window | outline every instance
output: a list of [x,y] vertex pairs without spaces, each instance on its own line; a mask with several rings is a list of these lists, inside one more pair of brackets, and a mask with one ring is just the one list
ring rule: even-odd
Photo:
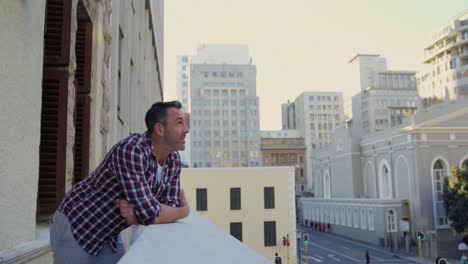
[[435,211],[435,218],[436,226],[440,227],[444,227],[448,225],[448,220],[445,209],[443,205],[442,193],[444,186],[444,181],[448,176],[448,175],[445,163],[439,158],[434,164],[432,169],[433,185],[433,199]]
[[350,227],[352,227],[352,221],[351,208],[349,208],[351,207],[347,208],[347,217],[346,215],[347,221],[347,225]]
[[[233,210],[240,210],[241,208],[241,189],[239,188],[231,188],[230,191],[230,209]],[[241,240],[240,238],[239,240]]]
[[389,168],[388,163],[386,160],[382,160],[380,167],[379,178],[379,195],[381,199],[391,199],[393,195],[392,194],[392,183],[391,174]]
[[264,224],[264,246],[276,246],[276,222],[274,221],[265,221]]
[[367,218],[366,211],[364,208],[361,208],[361,229],[365,229],[367,228],[366,226],[366,222]]
[[369,229],[370,231],[374,231],[374,218],[373,209],[370,208],[368,212],[368,223]]
[[340,212],[338,207],[336,207],[335,210],[335,222],[337,225],[340,224]]
[[358,208],[354,208],[354,215],[353,219],[354,225],[355,228],[359,228],[359,212]]
[[122,106],[122,60],[123,42],[124,36],[121,27],[119,27],[119,37],[118,56],[118,71],[117,73],[118,77],[117,106],[117,111],[120,115],[120,113]]
[[197,188],[196,191],[196,207],[197,211],[207,211],[207,189],[205,188]]
[[230,223],[230,234],[234,237],[238,239],[240,241],[242,241],[242,223],[240,222],[232,222],[234,223]]
[[459,166],[463,169],[467,169],[468,171],[468,159],[467,159],[463,161],[461,166]]
[[264,208],[267,209],[271,209],[275,208],[275,202],[274,191],[274,187],[264,187]]
[[346,211],[344,210],[347,210],[343,207],[342,209],[341,207],[341,225],[345,226],[346,224]]
[[394,209],[389,209],[387,212],[387,232],[395,232],[397,231],[396,222],[396,213]]
[[324,192],[324,198],[327,199],[331,198],[331,189],[330,176],[328,171],[325,171],[323,184]]

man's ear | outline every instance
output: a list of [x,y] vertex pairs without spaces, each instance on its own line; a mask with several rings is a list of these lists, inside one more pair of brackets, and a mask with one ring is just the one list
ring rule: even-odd
[[165,129],[163,125],[160,123],[155,123],[154,125],[154,129],[155,133],[159,136],[163,136],[164,134]]

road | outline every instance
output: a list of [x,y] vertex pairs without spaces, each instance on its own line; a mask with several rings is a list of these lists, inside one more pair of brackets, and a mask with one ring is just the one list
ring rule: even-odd
[[[302,233],[306,232],[309,234],[308,257],[308,263],[311,264],[321,263],[325,264],[366,263],[365,258],[366,249],[369,249],[370,263],[400,264],[415,263],[404,259],[369,244],[356,242],[327,233],[317,232],[309,228],[299,227],[298,230]],[[304,245],[302,239],[300,244],[298,242],[299,248],[298,256],[300,256],[301,262],[297,263],[305,263]]]

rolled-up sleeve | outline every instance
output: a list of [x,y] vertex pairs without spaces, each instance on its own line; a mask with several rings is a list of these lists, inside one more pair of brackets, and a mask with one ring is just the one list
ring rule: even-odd
[[129,144],[122,144],[115,151],[113,159],[113,165],[114,172],[121,186],[124,196],[123,198],[130,202],[133,206],[137,217],[140,224],[147,225],[153,224],[160,212],[160,204],[153,194],[145,176],[145,168],[147,168],[149,160],[145,156],[142,150]]

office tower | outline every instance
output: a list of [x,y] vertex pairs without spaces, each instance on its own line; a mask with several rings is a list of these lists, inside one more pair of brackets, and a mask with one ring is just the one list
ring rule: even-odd
[[294,102],[290,102],[289,99],[287,102],[282,104],[282,128],[283,130],[288,129],[296,129],[295,105]]
[[197,54],[192,57],[190,72],[191,124],[192,150],[191,148],[192,167],[230,167],[261,166],[259,118],[259,100],[256,94],[256,68],[248,54],[248,47],[244,45],[200,45],[197,50]]
[[355,71],[354,75],[356,77],[354,85],[360,87],[361,92],[353,97],[353,103],[352,107],[354,124],[362,127],[363,133],[368,133],[377,132],[401,124],[404,117],[412,115],[416,110],[419,103],[419,99],[416,84],[415,71],[406,71],[388,70],[386,60],[379,55],[363,54],[358,54],[349,61]]

